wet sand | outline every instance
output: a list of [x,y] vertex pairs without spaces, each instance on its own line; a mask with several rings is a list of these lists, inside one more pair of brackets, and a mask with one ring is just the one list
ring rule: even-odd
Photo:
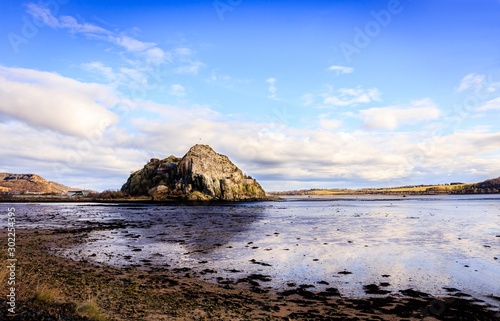
[[71,206],[47,205],[19,206],[19,218],[25,227],[56,228],[98,226],[83,243],[71,248],[54,248],[59,255],[76,260],[86,259],[99,264],[121,267],[170,267],[181,272],[186,268],[193,276],[212,283],[236,283],[252,274],[259,275],[261,287],[283,290],[290,290],[289,283],[314,285],[308,289],[320,292],[335,286],[344,297],[357,298],[366,296],[366,292],[374,292],[372,284],[398,296],[401,290],[412,289],[438,296],[449,296],[449,288],[455,288],[500,308],[498,301],[492,300],[489,296],[500,296],[499,288],[495,282],[500,276],[498,263],[500,226],[496,223],[500,214],[498,200],[442,199],[401,199],[363,198],[362,200],[289,202],[218,206],[132,206],[126,205],[108,206],[85,204]]
[[[365,284],[365,291],[374,296],[361,299],[343,298],[335,287],[317,291],[308,284],[290,284],[286,290],[274,290],[263,287],[267,279],[267,275],[251,274],[237,280],[219,279],[217,284],[201,281],[188,267],[181,270],[168,267],[151,267],[143,266],[122,268],[96,265],[84,259],[73,260],[55,255],[52,249],[73,247],[86,240],[90,232],[104,228],[95,226],[49,230],[18,230],[16,237],[16,255],[18,259],[16,272],[17,304],[16,315],[8,320],[89,320],[76,315],[76,309],[80,303],[90,299],[98,305],[109,320],[424,320],[498,320],[499,314],[490,310],[485,303],[455,289],[449,289],[450,296],[436,298],[424,293],[403,288],[397,295],[384,293],[384,284]],[[34,291],[41,287],[55,289],[58,293],[56,302],[42,304],[33,300]],[[7,284],[5,278],[1,283],[2,306],[0,319],[6,319],[7,311],[6,300]],[[0,257],[5,268],[7,253],[1,253]],[[6,240],[6,231],[1,231],[0,238]]]

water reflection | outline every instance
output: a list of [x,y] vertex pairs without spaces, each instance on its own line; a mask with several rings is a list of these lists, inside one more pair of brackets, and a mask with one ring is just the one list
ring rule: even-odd
[[500,278],[500,213],[500,196],[484,198],[462,196],[458,197],[409,197],[404,199],[384,198],[297,200],[285,202],[242,204],[229,206],[131,206],[73,205],[53,204],[19,208],[30,226],[48,227],[69,225],[84,226],[92,222],[100,222],[114,227],[90,233],[86,243],[63,253],[76,259],[83,257],[103,264],[153,266],[167,266],[171,268],[190,267],[196,272],[213,271],[203,277],[212,281],[217,277],[238,278],[250,273],[270,275],[273,280],[265,284],[283,288],[289,282],[314,284],[317,290],[321,290],[320,280],[339,289],[343,295],[360,296],[364,295],[363,284],[385,284],[384,289],[394,292],[409,288],[437,295],[446,294],[442,287],[454,287],[468,293],[500,296],[496,281]]
[[177,208],[165,214],[161,209],[158,213],[163,223],[158,224],[153,228],[143,232],[145,237],[152,235],[160,236],[161,242],[176,242],[182,245],[185,250],[190,254],[198,253],[205,254],[209,254],[218,248],[225,246],[231,242],[238,235],[243,234],[248,231],[251,225],[263,217],[263,208],[259,207],[244,208],[238,207],[203,207],[195,207]]

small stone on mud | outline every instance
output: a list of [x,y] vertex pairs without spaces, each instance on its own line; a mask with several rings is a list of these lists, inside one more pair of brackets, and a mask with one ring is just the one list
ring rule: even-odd
[[444,289],[448,292],[459,292],[460,290],[456,288],[450,287],[452,288],[448,287],[443,287],[443,289]]
[[365,293],[370,294],[386,294],[390,293],[390,291],[382,290],[375,284],[371,284],[363,286]]
[[352,274],[352,272],[345,270],[343,271],[338,272],[338,274],[349,275],[347,274]]

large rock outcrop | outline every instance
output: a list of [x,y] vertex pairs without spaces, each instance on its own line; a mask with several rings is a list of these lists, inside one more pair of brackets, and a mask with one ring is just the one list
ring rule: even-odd
[[192,147],[183,158],[171,156],[162,160],[155,158],[151,159],[142,169],[131,174],[121,190],[132,196],[150,196],[156,200],[179,197],[191,200],[215,200],[232,201],[264,199],[266,195],[261,186],[253,179],[244,175],[242,171],[230,161],[227,156],[216,153],[210,146],[198,144]]

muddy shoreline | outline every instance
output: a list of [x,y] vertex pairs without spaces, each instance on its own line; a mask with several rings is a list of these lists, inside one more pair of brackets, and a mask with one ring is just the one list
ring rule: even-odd
[[146,197],[112,198],[77,197],[56,196],[43,195],[41,196],[0,196],[0,203],[86,203],[109,204],[143,204],[166,205],[219,205],[245,203],[254,203],[272,201],[282,201],[281,197],[271,195],[264,198],[253,199],[251,198],[237,201],[215,200],[207,200],[203,201],[199,200],[190,200],[180,197],[172,197],[161,200],[155,200],[151,197]]
[[[266,275],[253,274],[236,281],[221,279],[217,284],[207,283],[197,278],[189,269],[177,270],[167,267],[135,267],[121,268],[95,265],[84,259],[77,261],[56,256],[51,249],[74,246],[85,240],[88,233],[100,227],[94,227],[75,229],[41,230],[18,230],[16,237],[16,254],[18,259],[16,273],[17,305],[16,314],[10,320],[34,320],[44,316],[44,320],[281,320],[423,320],[498,320],[498,314],[490,310],[485,303],[455,289],[450,289],[450,296],[437,298],[421,292],[403,288],[397,295],[386,295],[383,291],[383,284],[366,285],[366,291],[375,296],[361,299],[344,298],[335,288],[328,288],[324,291],[318,292],[306,284],[290,284],[289,289],[282,291],[274,291],[264,287]],[[100,310],[100,317],[87,318],[79,315],[78,309],[86,301],[92,301]],[[56,299],[48,302],[34,300],[37,289],[53,289]],[[0,318],[5,319],[8,314],[6,302],[7,284],[4,278],[1,289],[2,299]],[[6,267],[7,253],[1,253],[2,263]],[[7,240],[7,231],[1,231],[0,238]]]

